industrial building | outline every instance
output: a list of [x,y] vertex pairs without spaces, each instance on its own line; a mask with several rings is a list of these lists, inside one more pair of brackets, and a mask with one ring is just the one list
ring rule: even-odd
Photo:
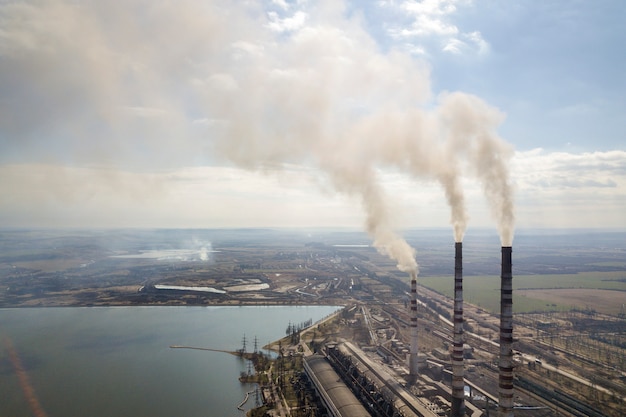
[[[318,354],[305,358],[305,372],[315,387],[316,392],[332,416],[375,416],[432,417],[446,415],[447,409],[431,403],[423,402],[406,390],[404,386],[383,367],[373,361],[361,350],[349,342],[326,346],[326,357]],[[362,405],[366,404],[367,408]]]
[[371,415],[355,395],[341,379],[325,356],[315,354],[305,358],[304,363],[304,370],[312,384],[316,394],[331,417],[369,417]]

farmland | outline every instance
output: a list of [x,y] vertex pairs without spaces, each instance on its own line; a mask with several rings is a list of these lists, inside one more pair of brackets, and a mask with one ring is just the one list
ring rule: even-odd
[[[538,311],[561,311],[573,308],[581,309],[590,308],[605,314],[616,315],[620,313],[622,304],[626,302],[626,272],[589,272],[574,274],[514,275],[513,283],[514,289],[514,313],[524,313]],[[469,303],[474,304],[492,312],[499,312],[499,301],[500,277],[495,276],[464,276],[464,299]],[[420,284],[450,297],[453,295],[453,284],[451,277],[439,276],[419,278]]]

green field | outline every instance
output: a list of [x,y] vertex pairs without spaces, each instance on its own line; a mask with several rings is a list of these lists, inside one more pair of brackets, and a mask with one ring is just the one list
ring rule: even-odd
[[[526,289],[592,289],[617,290],[624,293],[623,299],[626,303],[626,272],[590,272],[590,273],[547,275],[522,275],[513,277],[513,290]],[[495,313],[499,312],[500,306],[500,276],[465,276],[463,284],[464,301],[479,306]],[[513,308],[515,313],[522,313],[536,311],[568,310],[573,307],[572,303],[565,303],[561,301],[548,302],[544,299],[537,299],[526,296],[522,296],[513,292]],[[418,277],[418,283],[426,287],[453,298],[453,278],[449,276],[440,276],[438,277]],[[588,306],[578,300],[576,307],[583,308]]]

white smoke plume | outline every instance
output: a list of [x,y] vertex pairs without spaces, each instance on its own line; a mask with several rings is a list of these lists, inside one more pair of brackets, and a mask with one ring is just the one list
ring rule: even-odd
[[443,97],[441,110],[451,135],[457,138],[464,138],[465,141],[455,141],[457,153],[462,152],[467,158],[472,172],[481,182],[499,232],[502,246],[511,246],[513,239],[515,218],[514,214],[513,193],[509,170],[510,162],[513,155],[513,149],[511,145],[501,139],[494,130],[501,122],[504,116],[498,111],[490,107],[477,97],[459,93],[455,93]]
[[213,249],[212,242],[207,240],[196,238],[198,237],[194,237],[189,241],[183,242],[180,246],[184,248],[189,250],[192,255],[192,259],[199,260],[205,262],[213,262],[213,255],[216,251]]
[[347,14],[343,2],[332,0],[300,5],[303,9],[288,15],[290,9],[268,11],[256,2],[198,1],[162,2],[135,0],[112,4],[93,1],[44,0],[40,2],[10,3],[0,6],[0,21],[4,29],[0,42],[0,80],[11,100],[0,100],[0,141],[12,140],[14,147],[42,148],[42,158],[72,159],[83,162],[139,167],[147,163],[163,166],[187,166],[197,163],[199,153],[214,164],[225,158],[240,167],[261,172],[294,163],[312,165],[321,171],[332,190],[357,198],[365,213],[367,230],[379,250],[396,260],[401,270],[418,272],[414,251],[397,233],[393,196],[385,195],[375,171],[391,167],[412,177],[436,180],[442,185],[451,209],[451,220],[456,241],[462,240],[468,221],[460,182],[467,169],[483,183],[504,243],[512,240],[513,224],[511,189],[507,169],[510,148],[494,133],[502,115],[477,98],[459,92],[441,96],[433,110],[427,65],[406,53],[394,50],[384,51],[366,31],[358,15]]

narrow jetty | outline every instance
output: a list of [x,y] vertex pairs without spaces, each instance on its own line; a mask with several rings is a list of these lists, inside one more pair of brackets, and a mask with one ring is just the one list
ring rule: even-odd
[[187,349],[198,350],[209,351],[227,353],[237,356],[242,356],[242,353],[238,351],[233,351],[217,349],[208,348],[200,347],[187,346],[177,345],[170,345],[169,347],[173,349]]
[[237,407],[240,411],[245,411],[244,407],[243,409],[244,404],[248,401],[250,394],[254,393],[257,390],[253,390],[248,392],[247,392],[244,399]]
[[207,351],[227,353],[236,356],[241,357],[248,360],[252,360],[255,354],[252,353],[247,353],[241,350],[233,351],[220,349],[216,349],[203,347],[198,347],[178,345],[170,345],[169,347],[172,349],[187,349]]

